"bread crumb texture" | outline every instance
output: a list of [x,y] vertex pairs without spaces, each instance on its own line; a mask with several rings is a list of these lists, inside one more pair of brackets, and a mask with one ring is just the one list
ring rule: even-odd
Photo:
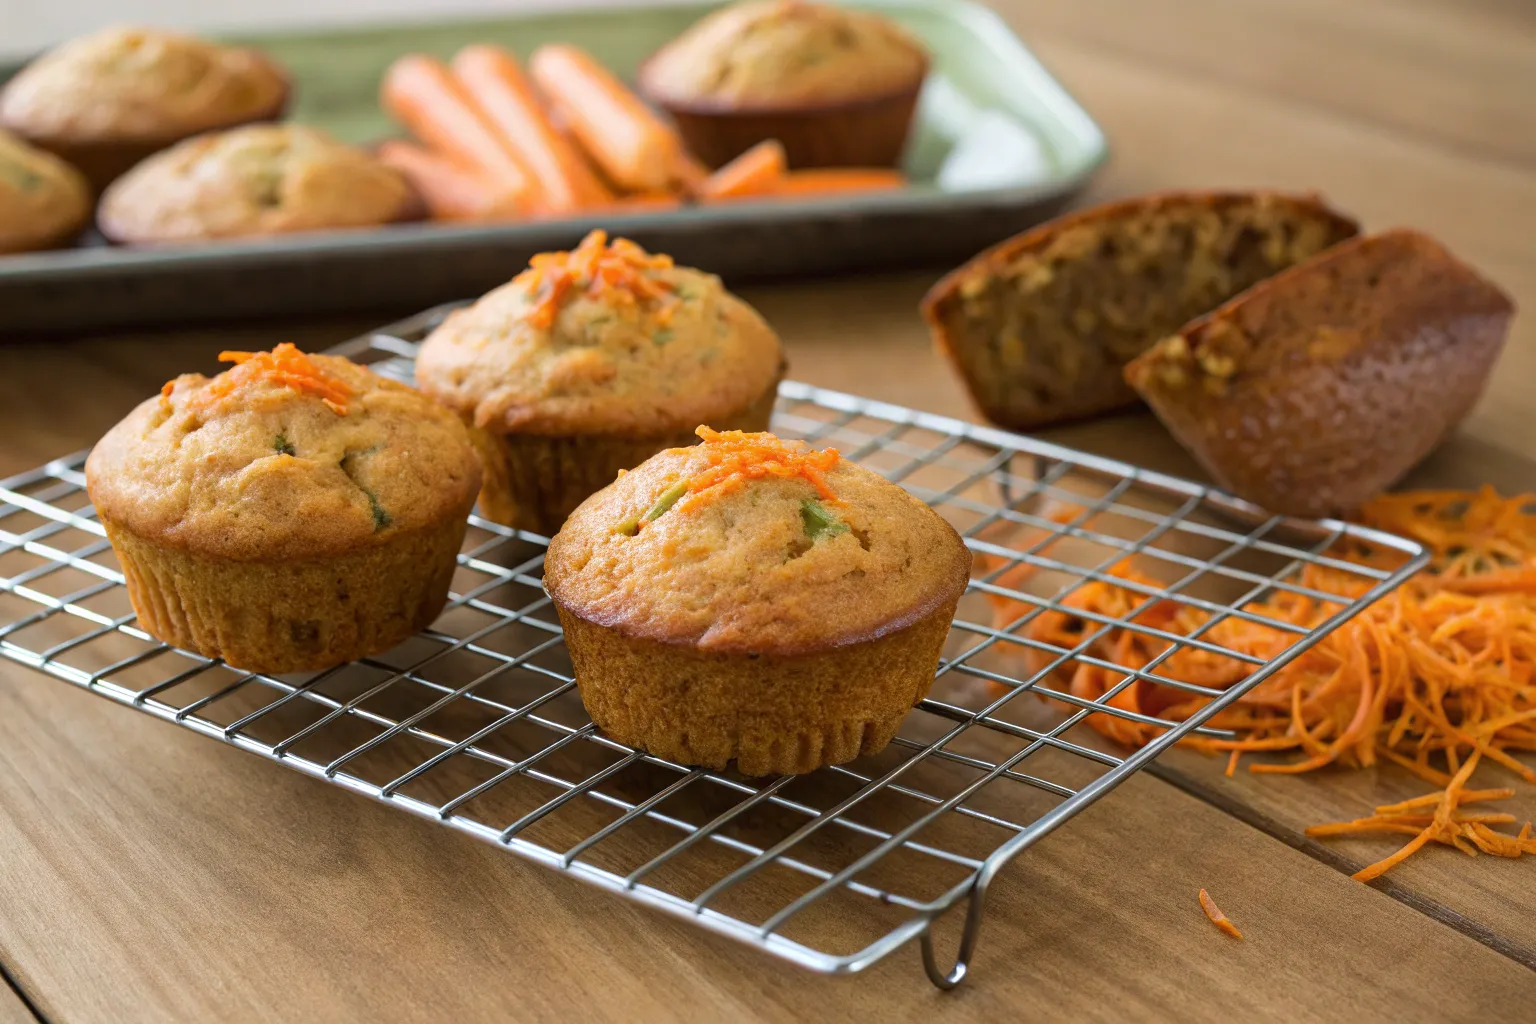
[[753,308],[725,291],[718,277],[674,264],[668,256],[650,254],[631,242],[596,231],[572,251],[540,254],[523,274],[452,315],[424,341],[417,360],[416,377],[423,390],[487,432],[559,436],[599,434],[636,438],[666,436],[739,414],[776,385],[783,358],[779,339]]
[[1136,396],[1122,378],[1123,365],[1159,340],[1237,293],[1355,234],[1356,224],[1311,197],[1262,192],[1172,193],[1115,202],[1068,215],[1024,233],[983,253],[940,281],[924,299],[923,310],[937,344],[959,371],[976,402],[990,420],[1014,429],[1027,429],[1104,412],[1135,402]]
[[374,547],[404,533],[436,527],[467,512],[480,486],[481,470],[466,429],[456,417],[409,387],[380,377],[342,357],[301,354],[289,344],[268,353],[226,353],[240,364],[213,378],[187,373],[168,383],[163,393],[141,404],[101,439],[85,466],[91,497],[102,517],[143,539],[205,556],[252,561],[330,556]]
[[884,478],[831,452],[813,452],[801,441],[782,441],[768,434],[716,433],[700,427],[704,444],[661,452],[581,504],[552,542],[546,561],[546,588],[564,611],[628,637],[693,646],[703,652],[798,655],[885,637],[956,601],[965,588],[972,559],[956,532],[936,512]]

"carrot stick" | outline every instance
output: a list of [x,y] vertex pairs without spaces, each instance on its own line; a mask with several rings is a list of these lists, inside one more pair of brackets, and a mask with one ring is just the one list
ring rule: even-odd
[[885,191],[904,188],[908,180],[898,171],[874,168],[828,168],[788,172],[777,191],[781,196],[805,196],[854,192]]
[[511,53],[496,46],[482,44],[465,47],[454,58],[450,68],[455,79],[537,184],[542,209],[554,213],[566,213],[607,202],[612,195],[597,179],[570,141],[554,128],[530,82]]
[[552,44],[541,47],[530,57],[529,73],[568,127],[610,181],[627,191],[656,192],[668,190],[676,176],[683,150],[680,137],[607,70],[580,49],[568,45]]
[[1202,909],[1209,920],[1220,930],[1226,934],[1240,940],[1243,938],[1242,934],[1226,915],[1219,909],[1205,889],[1199,889],[1198,899]]
[[697,190],[701,198],[712,199],[740,198],[766,195],[777,191],[787,171],[787,160],[784,148],[777,140],[770,139],[752,147],[708,177]]
[[426,144],[476,170],[506,190],[527,200],[533,198],[534,186],[526,170],[502,141],[442,63],[425,55],[408,55],[397,60],[386,73],[381,89],[381,101],[387,111]]
[[492,183],[474,170],[462,167],[446,157],[402,140],[387,140],[379,146],[378,155],[382,162],[401,172],[422,197],[434,219],[480,221],[517,218],[522,212],[519,196]]

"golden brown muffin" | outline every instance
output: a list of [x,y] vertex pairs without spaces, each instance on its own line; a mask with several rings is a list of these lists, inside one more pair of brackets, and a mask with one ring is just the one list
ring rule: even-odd
[[597,725],[614,738],[676,762],[722,769],[731,761],[746,775],[801,773],[879,751],[888,743],[913,705],[927,695],[957,603],[966,586],[972,558],[957,534],[937,513],[888,480],[841,457],[766,434],[718,433],[700,426],[701,445],[661,452],[581,504],[550,544],[544,584],[558,611],[584,704]]
[[51,154],[28,145],[7,132],[0,130],[0,254],[51,248],[66,243],[86,225],[91,211],[91,195],[88,185],[78,171]]
[[452,315],[424,341],[415,364],[418,386],[478,428],[486,477],[480,511],[495,521],[549,536],[581,501],[625,470],[663,449],[694,442],[693,428],[702,421],[743,429],[766,429],[784,361],[778,337],[752,308],[726,291],[716,276],[672,264],[670,257],[649,254],[633,243],[595,231],[574,251],[536,255],[529,270]]
[[175,242],[374,226],[408,218],[416,211],[416,194],[400,174],[361,149],[339,143],[323,132],[297,124],[250,126],[194,137],[146,160],[111,185],[103,196],[98,213],[98,226],[109,239],[125,243]]
[[1126,368],[1126,377],[1174,434],[1224,487],[1271,512],[1309,516],[1351,512],[1398,480],[1452,431],[1474,406],[1499,355],[1514,307],[1509,297],[1424,234],[1399,230],[1354,239],[1267,281],[1165,339]]
[[893,166],[899,161],[930,60],[922,44],[886,17],[874,13],[790,0],[749,0],[709,14],[646,61],[637,80],[643,95],[672,114],[690,151],[712,166],[719,166],[759,142],[773,137],[785,146],[790,167],[855,166]]
[[1114,202],[1064,216],[990,248],[935,284],[921,307],[937,346],[954,365],[980,411],[993,422],[1013,430],[1030,430],[1103,413],[1135,403],[1137,397],[1121,376],[1125,363],[1186,323],[1261,280],[1355,234],[1358,225],[1311,197],[1264,192],[1196,192],[1163,194]]
[[97,190],[150,154],[196,133],[279,117],[287,104],[289,88],[285,72],[253,50],[228,47],[160,30],[117,27],[71,40],[31,63],[8,82],[0,93],[0,125],[78,166]]
[[224,353],[238,365],[211,379],[195,374],[180,376],[111,429],[85,464],[89,493],[123,569],[141,627],[166,642],[253,671],[272,673],[317,670],[387,650],[430,623],[443,607],[481,474],[464,425],[411,388],[385,380],[341,357],[306,355],[285,343],[268,353]]

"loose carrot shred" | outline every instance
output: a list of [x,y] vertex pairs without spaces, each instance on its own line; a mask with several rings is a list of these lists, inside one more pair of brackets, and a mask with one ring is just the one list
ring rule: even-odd
[[[1511,787],[1468,789],[1473,772],[1487,761],[1536,784],[1536,770],[1516,755],[1536,750],[1536,494],[1503,497],[1488,487],[1478,491],[1406,492],[1377,498],[1358,517],[1367,526],[1416,539],[1431,551],[1431,566],[1368,607],[1207,722],[1236,734],[1235,740],[1188,736],[1182,743],[1207,752],[1228,752],[1227,773],[1234,774],[1240,754],[1298,753],[1289,760],[1257,759],[1248,772],[1299,774],[1330,767],[1361,768],[1388,760],[1438,788],[1430,794],[1378,807],[1370,818],[1314,826],[1309,835],[1405,834],[1412,841],[1355,875],[1363,881],[1380,876],[1432,842],[1475,855],[1479,851],[1507,858],[1536,853],[1531,835],[1498,832],[1490,826],[1514,823],[1510,814],[1465,812],[1463,804],[1512,798]],[[1243,609],[1296,631],[1232,615],[1212,623],[1209,613],[1182,603],[1158,601],[1145,608],[1147,588],[1162,584],[1127,560],[1077,588],[1046,612],[1008,595],[1008,588],[1022,588],[1034,569],[991,560],[1000,571],[989,594],[999,627],[1030,619],[1020,632],[1040,647],[1024,654],[1037,672],[1050,660],[1044,651],[1078,649],[1087,623],[1128,619],[1144,629],[1111,628],[1095,639],[1086,654],[1137,671],[1151,664],[1165,677],[1221,690],[1247,678],[1253,664],[1215,652],[1182,645],[1170,653],[1168,635],[1197,634],[1209,644],[1268,662],[1367,590],[1370,581],[1336,566],[1310,563],[1290,581],[1309,591],[1338,595],[1337,603],[1287,589]],[[1208,699],[1139,680],[1120,695],[1135,693],[1141,713],[1177,722],[1203,707]],[[1076,697],[1127,711],[1121,702],[1103,698],[1125,675],[1071,660],[1055,669]],[[1162,733],[1161,727],[1102,712],[1087,717],[1086,724],[1118,742],[1141,746]],[[1328,552],[1334,559],[1377,568],[1393,567],[1392,553],[1355,542]],[[1091,529],[1090,510],[1064,504],[1051,517]],[[1051,539],[1034,553],[1048,554]]]
[[[205,404],[230,395],[250,384],[263,381],[319,397],[325,405],[338,415],[347,415],[347,400],[355,393],[346,382],[324,371],[306,354],[290,343],[281,343],[269,352],[224,351],[219,354],[219,361],[235,363],[233,367],[220,375],[198,395],[198,402]],[[171,381],[163,392],[168,395],[173,386]]]
[[787,159],[784,147],[776,140],[770,139],[752,147],[708,177],[699,187],[700,198],[723,199],[753,197],[774,194],[783,182],[787,169]]
[[621,238],[608,243],[607,233],[599,229],[589,233],[575,250],[544,253],[533,256],[529,268],[513,279],[535,296],[528,318],[535,326],[550,329],[566,297],[576,289],[583,288],[590,297],[608,293],[619,302],[633,306],[645,303],[652,305],[659,326],[666,325],[677,302],[671,281],[655,276],[655,271],[670,269],[673,264],[670,256],[648,253],[635,243]]
[[1229,918],[1220,909],[1204,888],[1199,890],[1198,898],[1200,905],[1206,916],[1219,930],[1239,940],[1243,939],[1242,934]]
[[703,442],[699,449],[706,457],[710,467],[690,478],[687,498],[677,506],[679,510],[696,507],[706,500],[739,488],[752,480],[774,477],[783,479],[800,478],[810,483],[822,500],[837,505],[837,497],[825,480],[825,475],[839,463],[840,455],[836,449],[812,450],[797,442],[785,441],[769,433],[749,433],[738,430],[718,431],[702,425],[695,431]]

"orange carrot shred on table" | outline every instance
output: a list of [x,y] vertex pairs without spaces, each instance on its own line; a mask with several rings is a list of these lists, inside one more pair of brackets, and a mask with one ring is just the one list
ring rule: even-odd
[[1236,926],[1220,909],[1204,888],[1199,890],[1198,898],[1200,905],[1206,916],[1218,929],[1234,938],[1241,940],[1243,936]]
[[[1513,819],[1497,812],[1473,815],[1460,809],[1465,803],[1508,799],[1512,788],[1468,788],[1472,772],[1487,762],[1536,783],[1536,770],[1516,756],[1536,748],[1536,494],[1505,498],[1486,487],[1480,491],[1408,492],[1380,497],[1366,506],[1358,517],[1364,525],[1421,541],[1431,551],[1431,566],[1378,600],[1209,720],[1208,725],[1236,733],[1235,740],[1191,735],[1182,742],[1200,751],[1228,753],[1228,772],[1236,772],[1236,755],[1298,752],[1290,761],[1258,759],[1247,767],[1250,774],[1305,773],[1331,766],[1359,769],[1386,760],[1425,780],[1439,791],[1377,808],[1373,817],[1315,827],[1309,834],[1324,836],[1403,833],[1414,839],[1356,877],[1375,878],[1431,843],[1511,858],[1536,852],[1531,839],[1493,829]],[[1232,616],[1214,622],[1204,610],[1146,597],[1163,583],[1125,560],[1096,580],[1080,585],[1046,612],[1007,595],[1007,587],[1023,587],[1032,573],[1021,562],[996,575],[996,591],[988,593],[1000,628],[1029,615],[1021,634],[1040,648],[1025,655],[1037,670],[1052,660],[1043,650],[1074,650],[1099,623],[1128,620],[1176,635],[1199,634],[1207,643],[1242,656],[1271,660],[1369,588],[1369,580],[1325,563],[1307,565],[1290,581],[1308,590],[1338,595],[1337,603],[1284,590],[1243,610],[1276,626]],[[1170,641],[1152,632],[1114,626],[1093,640],[1087,654],[1138,671],[1160,658],[1157,674],[1221,690],[1248,677],[1254,665],[1216,652],[1185,647],[1169,653]],[[1124,704],[1106,697],[1125,675],[1101,668],[1085,672],[1070,658],[1056,670],[1075,696],[1109,708],[1086,717],[1084,723],[1118,742],[1140,745],[1163,732],[1158,726],[1117,717]],[[1206,705],[1208,699],[1138,680],[1133,687],[1144,713],[1177,722]],[[1328,553],[1337,560],[1378,568],[1394,567],[1392,552],[1351,541]],[[1084,507],[1066,506],[1065,517],[1089,529],[1093,518]]]
[[280,343],[272,351],[263,352],[224,351],[217,356],[221,362],[231,362],[237,364],[219,376],[199,394],[199,401],[206,402],[225,397],[252,383],[266,382],[319,397],[325,405],[338,415],[347,415],[347,400],[355,393],[349,384],[321,369],[309,356],[290,343]]

